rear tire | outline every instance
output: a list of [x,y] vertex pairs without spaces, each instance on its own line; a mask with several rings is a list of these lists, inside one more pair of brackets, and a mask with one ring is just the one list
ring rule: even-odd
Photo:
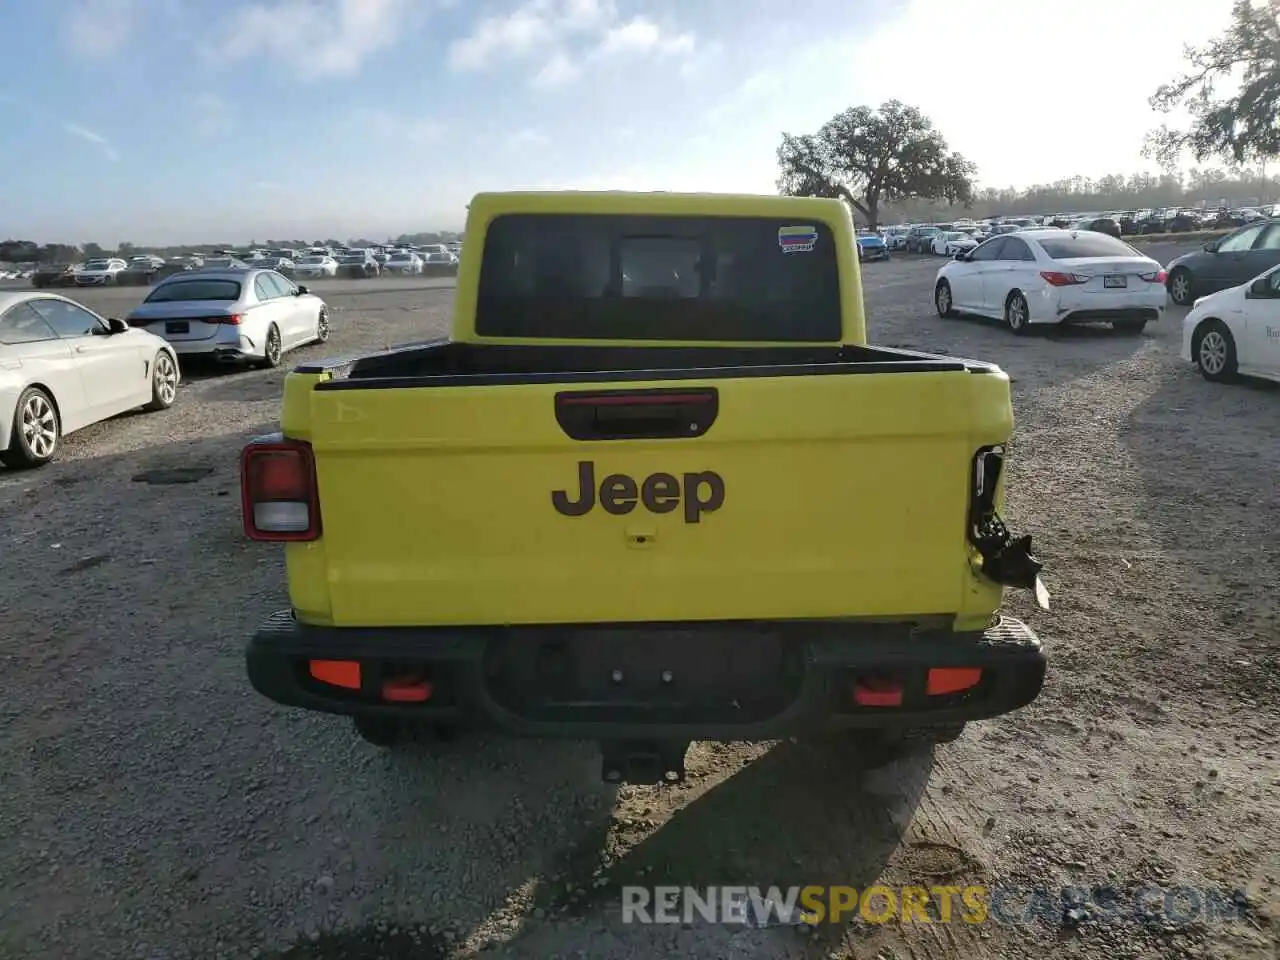
[[1168,279],[1168,292],[1173,303],[1180,306],[1190,306],[1196,298],[1191,275],[1187,269],[1181,267],[1174,270]]
[[315,343],[324,343],[328,341],[330,334],[329,322],[326,309],[322,307],[319,312],[317,320],[316,338]]
[[282,345],[281,336],[277,326],[273,323],[269,328],[264,346],[264,357],[258,362],[263,369],[273,369],[280,365],[282,357]]
[[1028,331],[1030,325],[1029,320],[1029,308],[1023,294],[1015,289],[1006,300],[1004,314],[1005,323],[1015,335],[1025,335]]
[[395,747],[403,743],[407,738],[407,729],[404,723],[396,719],[380,717],[356,716],[354,720],[354,727],[357,734],[369,744],[386,749]]

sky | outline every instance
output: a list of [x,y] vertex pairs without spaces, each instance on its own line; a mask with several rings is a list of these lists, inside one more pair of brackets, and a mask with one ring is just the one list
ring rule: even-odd
[[1230,0],[1195,0],[1170,9],[1167,0],[879,0],[248,0],[0,0],[0,234],[43,241],[164,244],[330,236],[380,238],[406,232],[462,228],[467,200],[482,189],[620,189],[774,193],[780,134],[812,132],[845,107],[898,99],[924,110],[953,147],[977,163],[982,186],[1025,186],[1061,178],[1154,169],[1140,154],[1144,134],[1162,120],[1146,103],[1156,86],[1178,74],[1184,43],[1201,44],[1228,25]]

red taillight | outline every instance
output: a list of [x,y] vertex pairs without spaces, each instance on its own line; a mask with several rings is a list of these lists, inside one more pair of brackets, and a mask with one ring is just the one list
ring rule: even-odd
[[1060,287],[1087,283],[1090,278],[1086,276],[1072,274],[1054,271],[1042,271],[1040,275],[1049,284],[1056,287]]
[[261,541],[312,541],[320,536],[320,516],[313,453],[308,443],[286,440],[272,443],[249,443],[241,453],[242,510],[245,533],[251,539]]
[[231,315],[222,317],[212,318],[213,322],[220,324],[231,325],[241,325],[243,321],[243,315]]
[[1163,270],[1156,272],[1141,274],[1139,279],[1151,283],[1165,284],[1167,280],[1167,273]]

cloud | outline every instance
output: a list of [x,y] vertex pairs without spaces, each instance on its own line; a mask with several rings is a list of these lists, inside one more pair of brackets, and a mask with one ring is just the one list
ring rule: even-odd
[[103,135],[73,123],[64,123],[63,130],[68,134],[74,136],[98,147],[106,158],[114,162],[119,159],[119,153],[111,143]]
[[72,52],[86,57],[99,58],[110,56],[123,48],[132,36],[138,12],[136,0],[78,0],[68,8],[59,12],[66,41]]
[[535,87],[542,89],[546,89],[564,86],[577,80],[583,73],[582,67],[563,52],[556,52],[539,70],[532,78],[532,82]]
[[503,61],[542,59],[541,65],[532,75],[533,86],[546,89],[564,86],[582,77],[587,63],[625,55],[678,56],[693,54],[696,42],[692,33],[672,33],[648,18],[639,16],[623,22],[612,0],[529,0],[503,16],[488,16],[478,20],[469,34],[450,45],[448,63],[457,72],[481,71]]
[[225,132],[230,128],[231,116],[229,106],[221,97],[210,93],[197,95],[193,104],[193,113],[196,118],[195,125],[195,132],[199,137],[210,138],[215,137]]
[[271,3],[256,3],[238,11],[232,18],[225,43],[221,46],[220,55],[233,59],[263,55],[292,70],[299,79],[307,81],[356,75],[369,56],[395,43],[403,35],[405,24],[412,21],[422,9],[408,0],[281,0]]
[[688,54],[693,53],[695,44],[693,35],[688,33],[672,34],[664,32],[657,24],[645,17],[638,16],[623,24],[609,29],[597,48],[596,54],[602,57],[654,53],[661,55]]

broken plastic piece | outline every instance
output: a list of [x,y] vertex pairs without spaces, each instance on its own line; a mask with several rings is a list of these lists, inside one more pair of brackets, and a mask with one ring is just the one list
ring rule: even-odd
[[1035,594],[1038,605],[1045,610],[1050,610],[1050,595],[1041,578],[1037,575],[1035,583]]

